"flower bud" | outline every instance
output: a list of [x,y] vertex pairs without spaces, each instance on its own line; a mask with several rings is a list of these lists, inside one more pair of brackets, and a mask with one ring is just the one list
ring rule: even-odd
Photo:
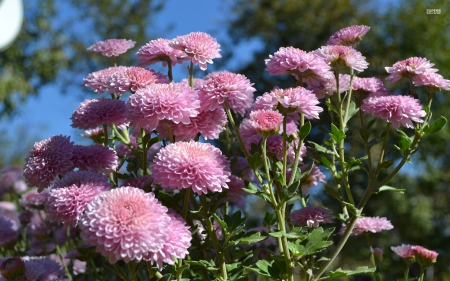
[[7,259],[0,264],[0,272],[2,276],[8,280],[16,280],[23,276],[25,272],[25,264],[23,260],[19,257],[14,257]]
[[383,259],[383,251],[379,248],[373,248],[373,254],[376,267],[377,265],[378,267],[381,263]]

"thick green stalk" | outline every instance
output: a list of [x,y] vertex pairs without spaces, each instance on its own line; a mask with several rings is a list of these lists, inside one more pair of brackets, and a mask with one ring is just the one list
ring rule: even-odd
[[129,270],[131,274],[131,276],[133,281],[138,281],[138,280],[135,268],[133,264],[131,263],[133,262],[129,262],[127,265]]
[[167,63],[168,67],[168,77],[170,82],[172,83],[173,81],[172,65],[171,61]]
[[237,138],[240,145],[242,151],[247,158],[249,155],[246,149],[241,137],[238,129],[236,125],[232,116],[231,112],[227,99],[225,99],[224,104],[225,109],[228,116],[229,121],[232,126]]
[[[301,154],[301,149],[303,145],[303,139],[300,139],[299,144],[295,152],[295,157],[294,164],[292,168],[292,172],[291,177],[289,181],[288,186],[290,186],[294,181],[296,175],[297,169],[299,163],[299,159]],[[300,123],[299,129],[300,131],[304,124],[304,114],[300,113]],[[303,195],[302,198],[303,200]]]

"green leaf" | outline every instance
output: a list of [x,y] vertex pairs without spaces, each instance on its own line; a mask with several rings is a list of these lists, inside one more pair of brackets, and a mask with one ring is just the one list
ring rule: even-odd
[[243,232],[238,235],[234,238],[234,240],[229,242],[229,245],[235,245],[242,244],[247,245],[257,243],[266,239],[268,236],[256,231],[251,231],[247,232]]
[[330,236],[333,232],[334,228],[327,229],[325,232],[322,227],[318,227],[320,228],[314,229],[309,235],[308,233],[308,238],[306,239],[306,243],[299,248],[299,255],[304,256],[312,255],[320,252],[324,250],[334,243],[333,242],[328,240]]
[[256,267],[256,268],[244,266],[244,268],[257,273],[264,276],[271,277],[271,273],[270,275],[269,270],[273,265],[274,261],[269,262],[265,260],[259,260],[255,263]]
[[332,163],[331,165],[331,161],[325,156],[323,154],[320,158],[320,163],[324,166],[329,169],[331,169]]
[[383,191],[390,191],[398,193],[405,194],[403,193],[407,190],[405,189],[398,189],[390,186],[384,185],[385,186],[380,187],[376,193],[376,194]]
[[326,193],[327,193],[332,197],[339,201],[341,201],[342,200],[341,195],[338,190],[334,188],[334,186],[329,185],[325,185],[325,189]]
[[331,102],[327,101],[326,100],[326,104],[328,107],[329,108],[334,112],[337,114],[338,114],[338,111],[337,110]]
[[392,160],[386,160],[382,162],[380,166],[380,170],[383,169],[387,169],[395,162]]
[[340,268],[339,268],[335,271],[330,271],[329,277],[320,278],[319,280],[324,280],[328,278],[342,277],[346,276],[357,275],[362,274],[375,272],[376,268],[370,268],[367,266],[366,266],[357,267],[357,268],[353,270],[344,270]]
[[377,119],[375,118],[370,121],[369,122],[366,127],[368,129],[375,123]]
[[257,170],[260,167],[264,165],[264,162],[261,154],[257,152],[252,155],[249,155],[247,159],[249,167],[253,169],[253,170]]
[[277,238],[280,238],[284,236],[282,235],[284,235],[282,231],[278,231],[276,232],[271,232],[267,235]]
[[356,106],[355,102],[351,101],[347,114],[347,119],[346,117],[345,123],[347,123],[349,119],[355,115],[359,110]]
[[319,152],[320,152],[333,155],[335,153],[331,150],[328,150],[328,149],[314,142],[310,141],[308,141],[308,143],[313,145],[315,150]]
[[224,221],[228,227],[226,231],[231,232],[244,226],[245,218],[241,217],[241,211],[237,211],[237,212],[231,215],[225,215],[224,217]]
[[178,275],[181,275],[185,270],[189,269],[190,265],[188,264],[186,264],[180,267],[177,267],[177,271]]
[[212,215],[223,229],[227,230],[227,223],[218,216],[217,214],[213,213]]
[[309,133],[310,133],[311,129],[312,126],[310,122],[306,122],[301,128],[298,134],[298,135],[300,139],[300,140],[304,140]]
[[364,142],[367,142],[369,138],[370,134],[370,133],[367,128],[363,127],[359,130],[359,132],[361,137]]
[[351,212],[356,215],[357,214],[357,210],[356,206],[348,202],[344,201],[342,201],[343,205],[347,207],[350,211]]
[[330,135],[332,138],[334,140],[339,143],[341,141],[345,138],[345,134],[344,131],[340,130],[333,124],[331,124],[331,131]]
[[442,116],[437,119],[437,120],[433,122],[427,130],[425,130],[423,136],[427,136],[431,134],[439,131],[445,127],[447,123],[447,119],[444,117]]
[[252,183],[248,181],[244,181],[245,186],[247,187],[242,189],[251,194],[253,194],[258,193],[259,191],[256,186]]
[[400,139],[398,146],[395,147],[400,150],[403,154],[404,153],[410,148],[412,141],[412,140],[407,134],[400,130],[396,131],[398,132]]

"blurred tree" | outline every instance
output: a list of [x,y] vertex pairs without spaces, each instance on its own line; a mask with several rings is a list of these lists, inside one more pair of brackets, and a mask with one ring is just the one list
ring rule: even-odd
[[[289,0],[237,0],[229,2],[231,11],[228,22],[228,31],[233,45],[256,41],[260,43],[252,58],[235,70],[248,76],[260,93],[270,91],[274,86],[291,87],[295,85],[295,79],[290,76],[269,76],[265,69],[264,61],[281,47],[293,46],[306,51],[314,50],[325,44],[331,35],[341,28],[352,25],[367,25],[372,28],[357,47],[370,64],[368,69],[358,76],[363,77],[376,77],[384,80],[387,76],[384,67],[391,66],[396,62],[411,57],[427,57],[445,78],[450,79],[450,2],[443,0],[426,0],[369,1],[343,0],[330,1],[322,0],[307,1]],[[387,234],[374,235],[373,243],[384,250],[386,255],[382,269],[397,275],[403,270],[402,262],[394,257],[389,247],[404,243],[421,245],[440,252],[435,272],[436,280],[450,280],[449,272],[450,212],[448,185],[450,178],[449,146],[450,130],[448,125],[444,130],[423,140],[419,151],[413,158],[414,166],[404,167],[402,173],[388,183],[389,185],[407,189],[405,195],[388,193],[376,195],[364,210],[368,216],[387,216],[396,227]],[[444,105],[450,102],[446,92],[436,95],[433,107],[435,119],[441,115],[450,117]],[[350,240],[346,250],[354,255],[356,247],[365,247],[367,243],[364,237],[356,237]],[[362,174],[354,173],[353,178],[356,196],[362,196],[362,187],[367,179]],[[387,87],[391,92],[406,93],[408,87],[401,81]],[[333,208],[333,203],[326,196],[322,196],[323,203]],[[427,9],[440,9],[441,14],[427,14]],[[368,262],[368,252],[361,251],[358,255]],[[231,51],[223,56],[232,59],[235,55],[230,48],[223,48]],[[354,143],[349,146],[354,151],[360,150],[359,143]],[[317,132],[315,138],[324,138]],[[389,275],[387,280],[395,280]],[[344,264],[350,261],[340,260]],[[320,117],[327,118],[325,113]]]

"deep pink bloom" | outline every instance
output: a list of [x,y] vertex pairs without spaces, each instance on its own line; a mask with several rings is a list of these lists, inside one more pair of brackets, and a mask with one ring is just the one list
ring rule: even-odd
[[353,91],[356,91],[365,95],[376,96],[383,96],[388,94],[387,90],[385,86],[381,80],[377,78],[360,78],[355,76],[353,81],[353,85],[352,87]]
[[70,137],[59,135],[35,143],[34,148],[27,154],[25,167],[24,170],[24,176],[29,186],[32,187],[37,186],[40,193],[45,188],[49,186],[52,181],[59,175],[64,175],[73,169],[73,162],[71,161],[72,155],[74,149],[73,142],[70,142]]
[[328,41],[326,45],[336,45],[353,46],[353,47],[357,45],[362,38],[370,29],[370,27],[362,25],[353,25],[355,26],[350,26],[342,29],[333,34]]
[[102,53],[103,56],[111,57],[112,56],[119,56],[119,55],[124,53],[129,49],[133,48],[135,46],[135,42],[131,40],[121,39],[108,39],[106,40],[97,42],[88,48],[86,49],[89,51],[94,52],[98,52]]
[[170,120],[176,123],[181,123],[186,124],[190,123],[190,118],[198,115],[200,106],[200,102],[196,91],[181,83],[172,83],[170,84],[154,84],[144,89],[140,89],[133,95],[129,99],[126,104],[127,108],[127,116],[134,129],[139,132],[139,128],[143,128],[149,132],[153,131],[161,120]]
[[[394,228],[390,221],[385,218],[386,217],[379,218],[381,217],[363,217],[357,219],[356,223],[351,235],[359,235],[363,233],[364,232],[369,232],[376,233],[380,232],[384,230],[390,230]],[[346,229],[346,225],[343,224],[343,225],[340,231],[340,235],[344,233]]]
[[98,173],[86,171],[72,171],[64,176],[62,179],[55,181],[51,187],[51,189],[65,188],[74,185],[80,186],[83,184],[87,183],[103,185],[104,183],[108,182],[107,176]]
[[17,222],[16,221],[4,216],[0,216],[0,247],[6,247],[13,246],[16,242],[18,238],[19,234],[19,226]]
[[102,93],[108,90],[110,86],[110,82],[113,75],[117,72],[121,72],[126,70],[127,68],[124,66],[120,66],[116,67],[112,67],[98,71],[90,73],[87,77],[83,79],[84,81],[82,85],[86,87],[90,87],[94,92],[98,93]]
[[138,67],[128,67],[122,71],[119,71],[113,74],[109,82],[108,93],[116,93],[121,95],[128,91],[135,92],[139,89],[145,88],[150,85],[159,83],[166,84],[170,83],[169,79],[164,75],[159,72],[155,72],[154,70],[148,70],[144,68]]
[[248,78],[243,75],[233,73],[226,71],[219,72],[213,72],[205,77],[205,81],[199,92],[199,97],[203,110],[213,110],[219,107],[227,100],[230,108],[235,112],[243,116],[248,109],[252,106],[253,100],[253,94],[256,90]]
[[294,211],[290,214],[290,220],[292,225],[299,226],[306,226],[311,227],[318,228],[320,224],[325,223],[332,223],[334,218],[332,212],[324,208],[318,207],[304,207],[304,208]]
[[330,65],[332,69],[339,69],[347,67],[353,68],[355,70],[361,72],[368,67],[368,63],[366,62],[365,58],[362,54],[351,47],[338,45],[331,45],[327,46],[324,46],[314,52],[319,56],[324,59],[324,61]]
[[258,110],[250,112],[250,121],[253,128],[256,132],[262,136],[268,137],[274,135],[278,132],[283,121],[283,117],[278,111],[266,110]]
[[230,170],[230,163],[219,149],[208,143],[191,142],[178,142],[165,146],[158,152],[150,169],[154,178],[154,183],[158,184],[164,187],[174,189],[180,189],[192,187],[193,191],[200,195],[209,191],[214,192],[220,192],[224,188],[228,188],[227,182],[229,182]]
[[75,166],[81,170],[101,173],[108,174],[116,170],[119,163],[118,158],[116,152],[112,148],[108,147],[98,144],[89,146],[74,145],[73,155],[71,159]]
[[[306,88],[306,89],[312,91],[317,97],[319,99],[325,98],[326,96],[330,96],[336,93],[337,93],[336,79],[333,76],[333,78],[325,80],[317,80],[310,82]],[[339,77],[339,92],[342,93],[349,90],[350,76],[348,75],[344,75],[340,74]]]
[[163,66],[167,66],[168,62],[173,66],[183,63],[183,61],[190,60],[190,58],[182,51],[173,48],[169,46],[170,40],[161,38],[153,40],[149,41],[147,44],[140,48],[136,55],[140,59],[138,63],[139,66],[145,67],[150,65],[161,61]]
[[277,100],[278,104],[277,109],[281,110],[280,105],[287,113],[291,113],[296,111],[303,114],[306,118],[311,119],[319,119],[319,113],[324,110],[320,107],[315,105],[320,103],[315,95],[310,91],[302,87],[295,87],[297,88],[279,89],[274,89],[271,93]]
[[360,109],[366,114],[370,114],[376,117],[386,120],[391,123],[396,130],[402,125],[408,128],[413,128],[414,126],[411,120],[419,123],[423,123],[422,117],[426,116],[426,113],[423,109],[419,100],[410,96],[393,95],[389,96],[375,96],[364,99]]
[[434,263],[436,263],[436,261],[438,254],[437,252],[430,250],[427,249],[421,246],[415,246],[414,250],[415,254],[416,261],[423,267],[425,267],[425,268],[430,266]]
[[152,260],[152,253],[156,253],[163,248],[169,237],[168,230],[170,227],[171,218],[167,215],[167,208],[161,205],[155,197],[153,193],[146,193],[142,190],[134,187],[127,186],[114,189],[108,192],[104,192],[98,195],[88,204],[84,214],[80,222],[81,234],[82,239],[87,243],[96,247],[96,251],[108,258],[110,263],[114,263],[122,259],[127,263],[133,260],[138,262],[142,260],[148,261]]
[[169,46],[177,50],[180,50],[184,52],[190,57],[193,64],[199,64],[201,70],[207,70],[207,63],[213,64],[213,59],[217,58],[221,58],[220,51],[220,46],[215,39],[206,33],[200,32],[193,32],[182,36],[178,36],[174,39],[169,42]]
[[397,255],[403,259],[409,259],[414,258],[415,252],[414,250],[416,246],[415,246],[403,244],[401,246],[391,247],[391,250],[395,252]]
[[106,123],[109,127],[113,124],[117,126],[123,126],[128,123],[125,115],[126,111],[126,107],[125,102],[120,100],[114,99],[108,99],[103,98],[99,99],[88,99],[81,103],[81,104],[73,113],[71,118],[72,122],[71,126],[75,128],[83,129],[85,130],[90,129],[94,129]]
[[425,86],[429,92],[433,92],[433,93],[439,90],[439,89],[447,91],[450,91],[450,80],[444,79],[444,77],[439,74],[431,72],[424,72],[426,73],[419,74],[413,77],[413,82],[415,86]]
[[39,193],[37,190],[33,189],[22,195],[19,201],[19,204],[27,210],[32,210],[36,209],[38,210],[42,210],[44,206],[44,204],[48,196],[48,192],[46,191]]
[[412,57],[405,60],[397,62],[391,67],[385,67],[386,71],[390,74],[385,80],[391,80],[391,84],[395,83],[402,78],[406,78],[410,79],[419,74],[423,74],[424,73],[429,72],[433,73],[439,71],[431,67],[435,65],[426,59],[427,58]]
[[330,66],[314,53],[310,52],[310,53],[304,51],[293,47],[281,47],[273,56],[269,54],[269,59],[265,59],[266,67],[265,71],[269,71],[269,75],[282,75],[291,74],[298,80],[303,79],[303,81],[309,83],[313,80],[333,79],[333,74],[330,70]]

